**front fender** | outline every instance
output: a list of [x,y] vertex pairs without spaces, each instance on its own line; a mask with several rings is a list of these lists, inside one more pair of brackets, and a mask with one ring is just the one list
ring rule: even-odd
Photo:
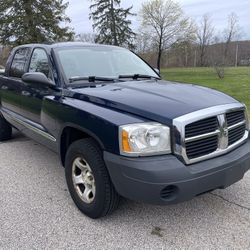
[[68,97],[64,97],[56,100],[55,98],[49,96],[50,105],[46,105],[47,109],[46,114],[53,117],[55,121],[55,128],[54,133],[60,147],[60,139],[63,131],[65,127],[71,127],[76,128],[88,134],[94,138],[99,143],[103,150],[116,154],[119,154],[118,129],[120,125],[143,122],[147,120],[146,119],[123,112],[122,112],[101,106],[88,102]]

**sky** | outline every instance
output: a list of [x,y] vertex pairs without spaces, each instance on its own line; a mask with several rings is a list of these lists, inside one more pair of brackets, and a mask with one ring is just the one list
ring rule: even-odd
[[[186,15],[191,17],[198,23],[202,16],[206,13],[210,14],[214,25],[218,33],[226,27],[227,23],[227,18],[230,13],[234,12],[238,15],[243,32],[242,33],[242,39],[250,39],[250,0],[176,0],[182,7]],[[74,28],[76,34],[83,33],[91,33],[93,32],[91,20],[89,20],[89,7],[92,1],[88,0],[65,0],[65,2],[69,2],[69,6],[66,12],[66,14],[70,17],[72,21],[70,25]],[[123,7],[128,7],[133,5],[133,12],[136,13],[139,11],[143,2],[148,0],[121,0]],[[131,18],[135,30],[139,28],[140,22],[138,17]]]

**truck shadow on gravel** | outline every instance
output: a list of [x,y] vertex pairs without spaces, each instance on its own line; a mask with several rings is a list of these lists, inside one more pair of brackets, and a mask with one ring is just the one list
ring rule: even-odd
[[[20,132],[15,129],[11,130],[13,131],[12,133],[12,137],[9,141],[8,139],[8,143],[24,142],[28,141],[32,141],[31,139],[25,136]],[[36,143],[35,141],[32,142]]]

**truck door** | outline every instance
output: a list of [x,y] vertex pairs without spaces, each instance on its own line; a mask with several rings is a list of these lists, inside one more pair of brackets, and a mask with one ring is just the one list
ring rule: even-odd
[[[57,91],[50,87],[36,82],[32,83],[27,83],[22,81],[20,88],[20,103],[21,101],[20,110],[20,114],[23,120],[26,124],[26,127],[23,131],[23,133],[45,145],[55,151],[57,150],[56,140],[53,136],[54,131],[55,127],[55,121],[53,115],[50,113],[46,112],[45,103],[46,101],[44,100],[46,96],[55,96]],[[47,77],[53,81],[52,72],[52,67],[49,58],[45,49],[41,48],[35,48],[32,53],[30,58],[30,62],[27,69],[27,72],[37,72],[44,73]]]
[[[21,115],[28,120],[37,124],[41,124],[41,113],[43,100],[45,96],[54,95],[53,90],[47,86],[41,84],[31,83],[25,83],[23,81],[20,87],[21,89]],[[40,72],[45,74],[48,78],[52,80],[52,72],[47,54],[45,50],[41,48],[35,48],[32,53],[30,63],[27,72]]]
[[3,114],[7,113],[12,112],[15,114],[20,114],[20,100],[21,86],[22,82],[21,78],[27,69],[27,64],[29,57],[30,52],[30,48],[27,48],[23,47],[18,49],[14,52],[14,56],[10,56],[10,60],[7,64],[7,70],[5,74],[1,79],[0,93],[1,99],[1,106],[2,112]]

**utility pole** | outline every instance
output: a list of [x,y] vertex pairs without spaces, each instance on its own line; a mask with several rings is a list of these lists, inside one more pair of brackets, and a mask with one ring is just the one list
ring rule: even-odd
[[188,50],[186,45],[185,47],[185,67],[189,66],[188,65]]
[[236,50],[235,61],[235,67],[239,66],[238,65],[238,53],[239,49],[239,45],[237,42],[236,46]]
[[195,48],[195,52],[194,63],[194,67],[198,66],[197,65],[197,50]]

